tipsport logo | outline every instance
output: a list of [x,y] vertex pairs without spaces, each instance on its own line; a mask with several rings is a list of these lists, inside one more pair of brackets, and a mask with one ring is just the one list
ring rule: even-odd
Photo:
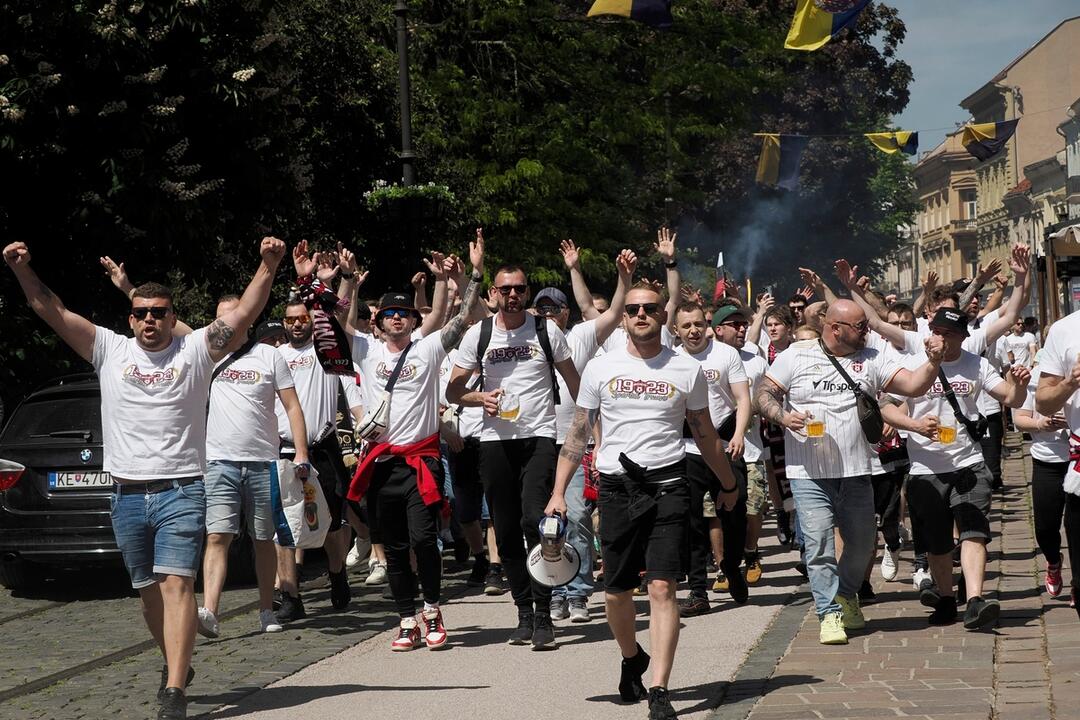
[[835,382],[831,380],[817,380],[812,382],[812,385],[815,390],[820,390],[831,393],[844,393],[851,392],[857,388],[852,388],[847,382]]
[[[417,366],[411,363],[406,363],[402,368],[401,372],[398,378],[398,382],[407,381],[416,375],[418,371]],[[376,376],[382,380],[388,380],[391,375],[394,367],[381,361],[376,368]]]
[[215,382],[221,382],[250,385],[259,383],[263,377],[258,370],[244,370],[228,368],[218,374]]
[[608,383],[608,391],[613,399],[638,399],[652,401],[664,401],[672,398],[676,393],[676,388],[670,383],[660,380],[640,380],[629,378],[615,378]]
[[122,374],[124,382],[143,387],[165,387],[173,385],[180,378],[181,372],[178,368],[170,368],[143,373],[136,364],[132,364],[123,369]]
[[542,352],[539,347],[532,345],[523,345],[489,349],[486,354],[487,363],[494,364],[513,362],[524,362],[539,357]]
[[288,361],[289,368],[294,371],[298,369],[305,370],[309,369],[315,365],[315,358],[311,355],[305,355]]

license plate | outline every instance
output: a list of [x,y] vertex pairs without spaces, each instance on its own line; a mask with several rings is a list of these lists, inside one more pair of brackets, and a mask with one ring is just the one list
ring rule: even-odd
[[114,485],[110,473],[102,471],[92,471],[88,472],[48,472],[48,479],[49,489],[55,491],[94,489],[110,488]]

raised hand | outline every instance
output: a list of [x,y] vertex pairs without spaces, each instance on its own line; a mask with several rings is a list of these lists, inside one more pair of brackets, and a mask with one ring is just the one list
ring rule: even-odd
[[356,273],[358,269],[358,262],[354,253],[348,249],[344,247],[342,243],[338,241],[337,246],[337,255],[340,271],[346,274],[352,273]]
[[934,271],[929,271],[923,283],[924,292],[929,293],[939,284],[939,275]]
[[815,294],[815,290],[813,285],[807,284],[802,288],[794,294],[801,296],[808,302],[812,300]]
[[675,245],[677,234],[666,227],[661,227],[657,233],[657,241],[654,245],[654,249],[662,258],[667,263],[673,262],[675,258]]
[[484,271],[484,255],[485,243],[483,235],[482,228],[478,227],[476,230],[476,240],[470,242],[469,252],[470,256],[470,261],[474,271],[482,275]]
[[1019,276],[1026,275],[1030,268],[1030,252],[1027,246],[1018,244],[1012,248],[1009,265],[1015,276]]
[[444,260],[444,272],[446,273],[448,286],[456,292],[460,294],[465,288],[465,267],[463,262],[454,254],[447,256]]
[[925,351],[929,361],[934,364],[939,364],[943,361],[944,352],[943,339],[937,335],[931,335],[924,340]]
[[133,286],[128,277],[123,263],[117,263],[108,256],[99,257],[99,261],[114,286],[126,294],[129,294]]
[[998,273],[993,280],[997,288],[1003,291],[1007,288],[1009,280],[1008,276],[1003,273]]
[[856,287],[858,278],[857,271],[857,266],[851,266],[846,259],[839,259],[834,262],[835,273],[843,286],[849,290],[851,290]]
[[11,243],[4,248],[3,253],[5,261],[14,271],[29,266],[31,259],[31,254],[26,244],[20,241]]
[[1001,271],[1002,267],[1000,260],[995,258],[989,261],[986,266],[980,266],[976,278],[976,283],[981,286],[985,284],[992,279]]
[[424,263],[437,281],[445,281],[447,277],[444,265],[446,257],[441,252],[433,251],[431,255],[431,260],[424,259]]
[[564,263],[568,270],[580,269],[580,260],[578,248],[571,239],[566,239],[561,241],[560,246],[560,251],[563,257]]
[[808,268],[799,267],[798,270],[801,279],[805,286],[811,288],[817,288],[821,282],[820,278],[816,272]]
[[302,239],[293,249],[292,254],[295,271],[298,277],[304,277],[313,274],[318,266],[317,259],[310,256],[308,252],[308,240]]
[[684,299],[688,302],[692,302],[700,304],[703,304],[703,299],[700,291],[688,283],[684,283],[681,288],[681,293]]
[[769,293],[764,293],[758,298],[757,307],[757,312],[761,314],[765,313],[775,305],[775,298]]
[[870,288],[870,278],[867,276],[861,276],[855,284],[864,291],[868,291]]
[[628,287],[631,282],[637,266],[638,260],[634,252],[628,249],[623,249],[616,258],[616,267],[620,278],[624,279]]
[[284,257],[286,250],[285,243],[280,239],[270,236],[265,236],[260,243],[260,254],[264,263],[270,267],[276,269]]
[[337,276],[341,270],[340,259],[336,252],[331,252],[315,253],[314,258],[317,264],[316,277],[322,282],[329,285]]
[[422,291],[426,286],[426,275],[423,271],[419,271],[412,276],[410,283],[417,292]]

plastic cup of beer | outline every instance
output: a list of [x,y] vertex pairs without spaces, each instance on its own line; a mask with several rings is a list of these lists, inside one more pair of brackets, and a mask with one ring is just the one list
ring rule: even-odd
[[516,421],[520,412],[520,399],[515,393],[505,392],[499,397],[498,412],[498,418],[512,422]]
[[945,445],[951,445],[956,441],[957,431],[955,419],[951,416],[941,416],[937,430],[938,436],[938,443]]
[[812,438],[823,438],[825,435],[825,414],[824,410],[819,408],[809,412],[809,417],[806,422],[805,426],[807,437]]

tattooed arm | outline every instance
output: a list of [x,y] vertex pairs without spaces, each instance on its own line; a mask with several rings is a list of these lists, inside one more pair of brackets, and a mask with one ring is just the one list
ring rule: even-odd
[[722,442],[713,425],[709,409],[708,407],[698,410],[686,410],[686,420],[703,459],[719,480],[721,494],[718,500],[726,510],[732,510],[738,498],[738,487]]
[[95,325],[85,318],[68,310],[61,300],[40,279],[30,266],[31,254],[25,243],[15,242],[6,246],[3,251],[4,258],[16,277],[32,310],[50,326],[57,335],[81,357],[88,362],[92,362],[96,330]]
[[211,358],[216,362],[228,355],[226,349],[236,333],[246,334],[250,326],[266,304],[277,268],[285,253],[285,245],[281,240],[271,237],[264,237],[259,248],[262,259],[259,267],[236,307],[209,325],[205,336]]
[[766,375],[759,384],[756,390],[755,399],[762,417],[773,423],[794,431],[799,431],[803,429],[807,415],[801,412],[785,412],[783,407],[786,391]]
[[473,269],[471,277],[462,297],[461,308],[457,315],[450,320],[443,329],[441,336],[444,350],[448,351],[457,346],[468,327],[470,317],[474,312],[477,305],[484,271],[484,240],[481,227],[476,229],[476,240],[469,243],[470,259]]
[[559,455],[555,475],[555,483],[551,498],[544,512],[547,516],[557,511],[565,517],[567,512],[565,497],[565,492],[587,449],[589,438],[599,410],[578,407]]

